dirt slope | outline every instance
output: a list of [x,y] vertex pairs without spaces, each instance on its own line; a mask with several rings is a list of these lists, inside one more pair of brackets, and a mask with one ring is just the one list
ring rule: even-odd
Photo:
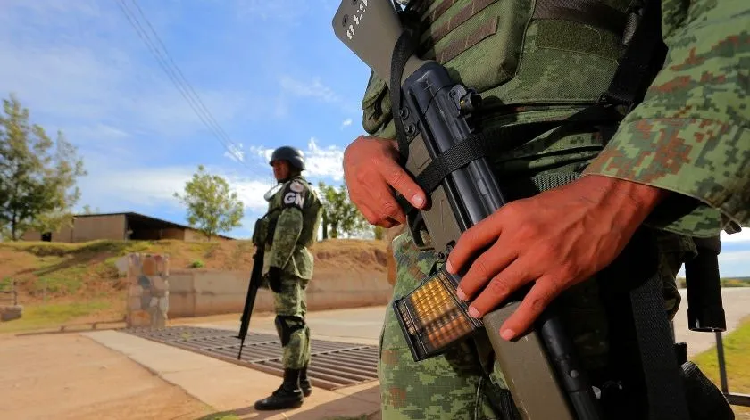
[[[129,242],[119,241],[100,241],[78,244],[30,243],[0,244],[0,283],[8,283],[14,279],[22,301],[28,303],[39,301],[71,301],[85,299],[103,299],[114,298],[124,291],[124,283],[114,265],[118,258],[131,252],[148,252],[169,254],[171,268],[205,268],[252,271],[253,245],[247,241],[237,241],[217,243],[187,243],[180,241],[166,240]],[[351,271],[386,271],[386,245],[384,241],[373,241],[338,239],[316,243],[313,247],[317,269]]]

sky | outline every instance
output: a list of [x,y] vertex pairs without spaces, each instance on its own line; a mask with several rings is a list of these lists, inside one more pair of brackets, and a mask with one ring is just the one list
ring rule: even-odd
[[[184,224],[187,210],[172,195],[181,192],[200,163],[210,172],[226,177],[246,207],[242,225],[226,234],[239,238],[249,237],[255,219],[267,209],[262,195],[275,184],[267,159],[273,149],[288,144],[304,150],[307,161],[306,177],[314,183],[343,184],[342,156],[345,146],[364,132],[361,126],[361,99],[371,71],[335,37],[330,23],[340,0],[160,0],[156,1],[110,0],[2,0],[0,10],[0,95],[15,94],[24,106],[30,109],[32,122],[42,125],[50,134],[61,129],[83,158],[88,175],[79,180],[82,196],[78,206],[88,205],[101,212],[134,211]],[[725,236],[721,262],[722,275],[750,275],[750,228],[737,235]]]

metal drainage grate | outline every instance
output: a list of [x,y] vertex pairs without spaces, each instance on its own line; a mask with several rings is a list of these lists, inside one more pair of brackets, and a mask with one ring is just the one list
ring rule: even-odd
[[[248,333],[246,338],[241,360],[236,359],[240,342],[234,331],[190,326],[172,326],[159,328],[147,327],[131,327],[118,330],[153,341],[192,351],[239,365],[253,368],[274,375],[283,376],[283,367],[281,361],[281,346],[278,336],[269,334]],[[378,353],[377,346],[311,339],[312,355],[308,369],[308,376],[314,386],[324,389],[332,390],[378,379],[377,370]]]

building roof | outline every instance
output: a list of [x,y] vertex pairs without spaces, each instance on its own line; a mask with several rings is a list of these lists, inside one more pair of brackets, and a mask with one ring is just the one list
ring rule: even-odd
[[[151,225],[155,228],[158,226],[166,226],[197,231],[198,229],[166,220],[145,215],[135,212],[130,211],[126,212],[103,213],[83,214],[73,216],[76,218],[102,217],[113,216],[118,216],[122,215],[131,220],[137,221],[146,225]],[[235,238],[220,234],[214,236],[216,236],[231,240],[235,240]]]

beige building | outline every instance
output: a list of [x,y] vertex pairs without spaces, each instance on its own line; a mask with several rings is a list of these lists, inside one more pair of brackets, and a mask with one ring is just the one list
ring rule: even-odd
[[[190,227],[132,212],[118,213],[81,215],[74,216],[73,227],[64,226],[59,232],[47,233],[41,233],[32,231],[26,232],[20,240],[27,241],[42,241],[49,242],[78,243],[96,240],[156,240],[165,239],[182,240],[188,242],[207,242],[206,236],[199,231]],[[211,241],[223,241],[234,240],[234,238],[222,235],[213,236]]]

